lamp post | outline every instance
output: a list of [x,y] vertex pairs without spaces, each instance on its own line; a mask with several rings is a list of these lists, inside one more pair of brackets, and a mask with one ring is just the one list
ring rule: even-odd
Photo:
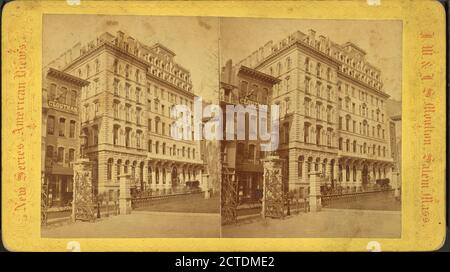
[[87,145],[87,140],[88,136],[85,133],[83,129],[80,136],[80,158],[82,159],[86,157],[85,150],[85,149]]

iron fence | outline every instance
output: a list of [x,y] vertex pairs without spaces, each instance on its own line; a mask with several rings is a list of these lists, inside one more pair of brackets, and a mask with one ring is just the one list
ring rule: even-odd
[[132,196],[131,201],[132,209],[144,208],[169,200],[186,198],[193,195],[200,195],[206,193],[200,189],[194,189],[196,190],[191,190],[183,192],[177,193],[162,194],[144,193],[137,194]]
[[371,196],[382,193],[389,193],[395,191],[392,189],[382,188],[380,189],[367,191],[355,192],[338,194],[322,195],[321,198],[321,202],[323,207],[325,207],[337,202],[342,203],[350,203],[365,197],[370,196]]

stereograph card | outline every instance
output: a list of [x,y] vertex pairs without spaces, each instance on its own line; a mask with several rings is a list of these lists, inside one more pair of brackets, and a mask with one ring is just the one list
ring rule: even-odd
[[12,1],[3,10],[2,61],[2,234],[6,249],[13,251],[431,251],[441,247],[445,239],[446,96],[445,92],[446,50],[444,9],[438,1],[80,1]]

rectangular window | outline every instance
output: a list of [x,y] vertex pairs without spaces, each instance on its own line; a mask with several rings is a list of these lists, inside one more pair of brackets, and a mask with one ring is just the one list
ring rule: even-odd
[[65,120],[64,118],[60,118],[59,123],[59,136],[64,137],[65,135]]
[[75,151],[74,149],[70,149],[69,152],[69,162],[73,162],[75,157]]
[[136,88],[136,99],[137,103],[140,103],[140,90],[141,92],[140,88]]
[[140,116],[141,118],[141,113],[139,109],[136,111],[136,122],[139,126],[141,123],[141,119]]
[[57,153],[57,162],[59,163],[63,163],[64,155],[64,149],[63,147],[59,147]]
[[113,105],[113,110],[114,118],[119,118],[119,107],[118,103],[115,102]]
[[48,116],[47,125],[47,134],[52,135],[54,135],[55,119],[53,116]]
[[130,84],[127,83],[125,87],[126,94],[126,98],[129,98],[130,96]]
[[99,110],[99,102],[97,101],[95,102],[94,103],[94,116],[98,116]]
[[77,96],[77,92],[74,90],[71,91],[70,105],[72,106],[76,106]]
[[310,89],[309,91],[310,79],[309,78],[305,78],[305,92],[308,93],[309,93]]
[[69,136],[71,138],[75,138],[75,130],[76,122],[72,120],[70,121]]
[[95,79],[94,80],[94,88],[95,94],[97,94],[99,89],[99,79],[97,78]]
[[130,106],[127,106],[126,109],[126,121],[130,121],[130,113],[131,109]]
[[55,100],[56,96],[56,92],[57,86],[56,84],[51,84],[50,87],[48,98],[48,100],[52,101]]
[[61,86],[60,91],[58,95],[58,99],[57,99],[59,103],[64,104],[66,104],[67,89],[66,87],[62,87]]
[[245,96],[247,92],[248,88],[248,82],[244,81],[242,81],[241,84],[241,92],[242,96]]
[[119,81],[118,79],[114,79],[113,87],[114,91],[115,96],[116,95],[119,95]]

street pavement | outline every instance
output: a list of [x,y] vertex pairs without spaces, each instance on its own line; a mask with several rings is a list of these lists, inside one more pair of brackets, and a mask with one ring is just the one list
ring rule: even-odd
[[270,238],[347,238],[370,238],[374,237],[381,238],[400,238],[401,232],[401,215],[400,211],[352,210],[354,209],[322,209],[322,211],[315,213],[304,213],[294,214],[284,219],[266,219],[256,218],[252,220],[246,220],[235,225],[227,225],[222,227],[222,237],[237,238],[249,237]]
[[103,218],[93,223],[78,221],[74,223],[68,223],[45,227],[42,227],[41,233],[42,237],[49,238],[196,238],[219,237],[220,233],[220,214],[198,213],[180,213],[158,212],[133,211],[130,215],[125,215],[111,216],[107,218]]

